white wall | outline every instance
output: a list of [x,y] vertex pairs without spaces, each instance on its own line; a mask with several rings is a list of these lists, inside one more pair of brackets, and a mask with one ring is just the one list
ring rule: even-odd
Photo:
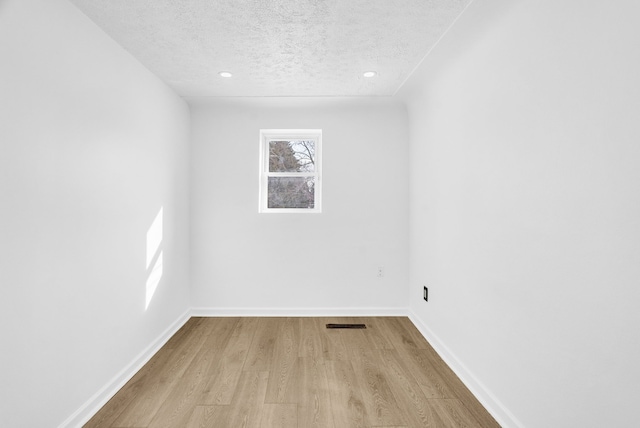
[[[638,21],[640,3],[633,1],[527,1],[485,0],[474,1],[401,92],[409,102],[411,174],[411,275],[411,309],[422,326],[448,353],[448,357],[467,379],[486,388],[481,397],[506,426],[547,427],[625,427],[638,425],[637,399],[640,395],[640,331],[640,138],[640,58]],[[426,304],[421,298],[423,283],[430,286],[430,301]]]
[[[10,427],[53,427],[66,420],[181,317],[188,307],[188,176],[188,106],[66,0],[3,0],[0,4],[0,366],[0,425]],[[146,311],[146,233],[160,208],[164,206],[163,277]]]
[[[193,101],[190,188],[187,182],[188,106],[64,0],[0,0],[0,381],[0,420],[7,426],[56,426],[77,410],[175,323],[188,307],[188,256],[191,249],[192,305],[218,312],[250,311],[268,313],[381,312],[406,307],[409,280],[411,310],[422,327],[505,426],[549,427],[635,425],[634,398],[639,396],[640,315],[634,307],[640,296],[640,149],[637,122],[640,111],[640,65],[636,19],[640,6],[632,2],[476,0],[401,91],[409,106],[409,119],[397,100],[243,100]],[[258,130],[262,128],[322,128],[324,132],[324,212],[319,215],[258,215]],[[164,207],[163,279],[146,309],[146,234],[160,207]],[[430,286],[430,303],[421,301],[423,284]],[[378,265],[385,266],[385,278],[374,276]]]
[[[208,308],[202,313],[363,313],[406,308],[408,273],[408,150],[406,110],[401,104],[387,100],[248,99],[244,100],[192,101],[191,232],[192,302],[195,307]],[[323,197],[321,214],[258,214],[259,129],[310,129],[321,128],[323,132]],[[385,277],[375,277],[378,264],[385,267]]]

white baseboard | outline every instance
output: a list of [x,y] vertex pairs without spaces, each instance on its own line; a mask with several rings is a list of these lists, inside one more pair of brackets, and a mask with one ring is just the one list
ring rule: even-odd
[[198,308],[192,308],[191,316],[214,317],[236,316],[289,317],[309,317],[316,316],[320,317],[333,316],[341,317],[358,316],[407,316],[407,308],[403,307],[391,308],[214,308],[200,307]]
[[342,317],[357,316],[408,316],[421,333],[445,362],[450,367],[473,394],[503,428],[524,428],[523,424],[518,421],[515,417],[469,370],[444,343],[440,338],[421,322],[418,316],[409,309],[401,307],[393,308],[214,308],[199,307],[189,309],[183,314],[129,364],[82,406],[61,424],[58,428],[70,428],[81,427],[107,403],[151,358],[192,316],[213,317],[242,316],[277,316],[282,317],[289,316],[293,317],[330,316]]
[[83,405],[60,425],[59,428],[71,428],[80,427],[87,422],[135,375],[182,326],[188,321],[191,316],[191,311],[187,310],[129,364],[124,368],[109,382],[95,394]]
[[409,309],[408,314],[410,319],[439,355],[478,400],[503,428],[524,428],[524,426],[476,377],[456,356],[443,342],[437,335],[424,324],[414,312]]

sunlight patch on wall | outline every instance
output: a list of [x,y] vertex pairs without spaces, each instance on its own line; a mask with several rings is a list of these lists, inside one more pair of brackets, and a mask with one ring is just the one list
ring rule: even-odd
[[162,206],[149,229],[146,236],[146,269],[147,273],[146,290],[146,297],[145,310],[147,309],[155,293],[163,273],[163,253],[161,248],[163,237],[163,208]]

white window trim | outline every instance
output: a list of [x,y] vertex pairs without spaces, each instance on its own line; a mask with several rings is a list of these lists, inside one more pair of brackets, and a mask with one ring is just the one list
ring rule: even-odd
[[[259,213],[321,213],[322,187],[322,129],[260,129],[260,140]],[[268,142],[274,140],[280,139],[297,139],[302,140],[307,139],[315,141],[315,170],[313,173],[279,172],[269,172],[269,155]],[[268,182],[268,177],[276,177],[279,176],[315,176],[315,191],[314,208],[268,208],[268,194],[267,190]]]

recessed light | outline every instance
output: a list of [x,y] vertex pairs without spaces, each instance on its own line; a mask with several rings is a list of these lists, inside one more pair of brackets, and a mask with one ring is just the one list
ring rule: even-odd
[[232,73],[227,71],[223,71],[219,72],[219,74],[221,77],[228,78],[232,77]]
[[366,78],[368,78],[374,77],[378,74],[374,71],[367,71],[363,73],[363,76]]

